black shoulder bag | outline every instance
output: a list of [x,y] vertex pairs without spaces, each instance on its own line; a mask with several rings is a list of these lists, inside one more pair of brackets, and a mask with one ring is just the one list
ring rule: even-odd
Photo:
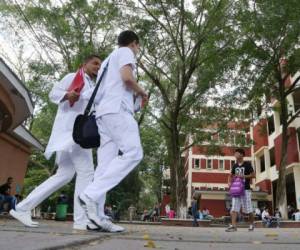
[[74,142],[78,144],[83,148],[96,148],[100,146],[100,136],[98,131],[98,127],[96,122],[95,111],[91,112],[91,108],[98,90],[101,82],[107,70],[109,63],[109,61],[108,61],[100,77],[85,109],[84,114],[81,114],[76,117],[73,129],[73,134],[72,134]]

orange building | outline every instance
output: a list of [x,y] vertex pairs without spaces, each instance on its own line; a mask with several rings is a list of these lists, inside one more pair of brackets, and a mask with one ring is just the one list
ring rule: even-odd
[[4,183],[9,176],[13,177],[14,181],[12,189],[12,193],[19,193],[23,186],[23,182],[26,172],[30,154],[31,154],[32,150],[43,150],[43,146],[41,144],[22,124],[29,116],[33,114],[33,105],[28,91],[20,80],[0,57],[0,184]]

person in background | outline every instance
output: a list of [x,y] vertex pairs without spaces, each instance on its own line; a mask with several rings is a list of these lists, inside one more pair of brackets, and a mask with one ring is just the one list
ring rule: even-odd
[[170,209],[170,205],[168,204],[166,204],[165,209],[166,216],[169,217]]
[[274,218],[273,219],[276,223],[277,228],[281,227],[280,226],[280,222],[282,218],[281,212],[280,212],[278,208],[276,208],[274,214]]
[[262,223],[268,227],[270,227],[271,226],[272,218],[270,214],[269,215],[269,210],[267,206],[262,213]]
[[197,219],[199,218],[198,205],[199,196],[195,193],[194,192],[192,199],[193,199],[192,202],[192,211],[193,221],[192,226],[194,227],[198,227],[199,225]]
[[3,203],[8,202],[11,210],[12,209],[15,210],[16,202],[17,201],[16,197],[11,195],[11,186],[13,182],[13,178],[12,177],[8,177],[6,183],[0,186],[0,201]]
[[203,219],[212,219],[213,217],[214,216],[210,215],[210,212],[208,208],[204,207],[202,211],[203,217]]
[[298,208],[294,214],[295,221],[300,221],[300,211]]
[[257,207],[255,210],[255,215],[260,221],[261,219],[261,210]]

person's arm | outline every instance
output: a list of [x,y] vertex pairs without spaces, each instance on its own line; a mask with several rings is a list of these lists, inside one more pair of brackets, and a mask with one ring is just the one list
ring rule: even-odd
[[250,179],[255,178],[255,173],[253,172],[247,175],[244,175],[245,180],[246,179]]
[[230,188],[231,185],[233,175],[234,177],[235,171],[234,166],[232,166],[231,173],[228,177],[228,185]]
[[230,188],[232,179],[232,174],[231,173],[228,177],[228,185]]
[[134,76],[134,70],[136,63],[135,55],[131,49],[127,47],[124,47],[119,49],[118,54],[118,66],[122,81],[124,82],[125,86],[132,90],[138,95],[142,97],[144,102],[146,102],[148,98],[146,93],[143,89],[137,82]]
[[133,74],[132,66],[129,64],[124,66],[120,69],[120,71],[122,80],[126,86],[132,90],[138,95],[142,96],[142,97],[145,102],[147,99],[147,94],[137,82],[134,77]]
[[255,173],[253,169],[253,168],[249,162],[249,165],[250,169],[249,174],[245,175],[244,176],[245,179],[250,179],[255,178]]
[[73,101],[77,101],[79,98],[79,94],[74,91],[68,92],[68,89],[74,79],[75,73],[72,73],[68,74],[59,82],[55,84],[49,94],[49,98],[53,103],[58,104],[67,100]]

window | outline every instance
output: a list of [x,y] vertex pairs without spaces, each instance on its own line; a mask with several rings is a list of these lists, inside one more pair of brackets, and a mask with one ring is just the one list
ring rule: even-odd
[[207,169],[212,169],[212,160],[211,159],[207,159]]
[[276,164],[275,159],[275,151],[274,147],[269,150],[270,160],[270,165],[271,167],[275,165]]
[[195,169],[199,169],[200,167],[200,159],[194,159],[194,167]]
[[300,92],[298,91],[297,91],[293,93],[294,109],[296,113],[300,108]]
[[246,143],[246,139],[245,134],[241,133],[237,133],[235,139],[235,143],[238,145],[245,145]]
[[267,120],[268,126],[268,134],[271,135],[275,130],[274,120],[274,116],[272,115],[270,118],[269,116]]
[[261,173],[265,171],[265,161],[264,156],[263,154],[260,158],[260,171]]
[[220,170],[224,170],[224,160],[219,160],[219,168]]

